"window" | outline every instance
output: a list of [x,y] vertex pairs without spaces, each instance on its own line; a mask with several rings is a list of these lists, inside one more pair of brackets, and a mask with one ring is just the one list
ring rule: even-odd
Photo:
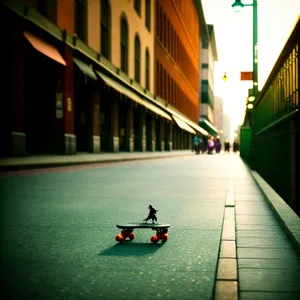
[[170,102],[170,76],[168,72],[167,77],[167,83],[166,90],[167,88],[166,95],[166,99],[169,104]]
[[159,19],[159,25],[160,23],[159,30],[159,36],[161,43],[163,40],[163,13],[161,8],[160,6],[159,12],[160,10]]
[[134,0],[134,8],[138,14],[139,15],[141,15],[141,0]]
[[160,6],[158,1],[157,0],[156,15],[156,35],[160,40]]
[[159,89],[160,75],[159,62],[157,58],[156,63],[156,94],[159,95]]
[[121,70],[128,74],[128,27],[127,22],[124,17],[121,20]]
[[167,31],[166,35],[167,33],[166,46],[167,50],[170,54],[170,22],[168,18],[167,23]]
[[149,31],[151,30],[151,2],[150,0],[146,0],[145,5],[145,24]]
[[165,13],[163,13],[163,37],[162,41],[164,46],[166,47],[166,39],[167,25],[167,21]]
[[135,52],[134,51],[135,63],[135,81],[139,83],[140,83],[140,41],[138,36],[136,34],[134,46]]
[[146,64],[145,71],[145,86],[147,90],[150,90],[150,60],[149,53],[148,49],[146,49],[146,53],[145,66]]
[[43,16],[47,17],[47,1],[45,0],[37,0],[37,9]]
[[110,59],[110,9],[109,5],[108,0],[101,0],[101,52],[106,58]]
[[77,35],[81,40],[86,41],[86,26],[87,28],[86,21],[86,0],[75,0],[75,25],[75,31]]

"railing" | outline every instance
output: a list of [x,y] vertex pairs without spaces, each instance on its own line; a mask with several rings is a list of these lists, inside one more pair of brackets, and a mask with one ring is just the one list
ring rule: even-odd
[[300,30],[300,17],[297,23],[266,82],[254,107],[252,128],[253,132],[253,156],[255,168],[261,175],[298,214],[300,214],[300,194],[298,182],[300,173],[299,166],[300,150],[297,146],[296,142],[300,135],[299,131],[299,64]]

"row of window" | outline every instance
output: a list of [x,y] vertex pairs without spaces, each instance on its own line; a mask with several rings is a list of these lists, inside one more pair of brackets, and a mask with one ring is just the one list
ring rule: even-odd
[[186,114],[190,115],[194,108],[191,103],[188,97],[179,86],[177,83],[163,66],[162,66],[157,59],[156,64],[156,94],[177,109]]
[[[148,29],[150,32],[151,28],[151,0],[145,0],[145,25]],[[141,0],[134,0],[134,8],[138,14],[140,17],[141,15]]]
[[194,0],[184,0],[186,1],[179,0],[175,0],[175,5],[178,11],[190,37],[192,41],[197,41],[198,39],[198,30],[196,26],[198,23],[198,18],[193,1]]
[[[120,67],[122,71],[128,74],[128,65],[129,55],[128,46],[129,42],[128,25],[125,17],[122,17],[121,22],[121,43],[120,47],[121,47],[120,51],[121,55],[121,65]],[[138,34],[136,34],[134,44],[134,79],[140,84],[141,55],[141,51],[140,40]],[[149,51],[150,50],[146,49],[145,54],[145,88],[149,90],[150,86],[150,56]]]
[[[101,54],[110,60],[111,52],[111,17],[110,19],[111,14],[109,2],[108,0],[101,0]],[[120,63],[121,61],[120,69],[128,75],[128,70],[129,52],[128,48],[129,44],[129,35],[127,19],[125,14],[123,14],[120,25],[121,29],[120,44]],[[139,84],[141,80],[141,43],[138,35],[136,32],[134,43],[134,78]],[[86,0],[76,0],[77,5],[75,8],[75,19],[77,26],[75,29],[80,38],[86,37],[85,36],[81,29],[85,26],[81,25],[85,22],[85,14],[83,14]],[[145,88],[149,90],[150,88],[150,57],[149,50],[146,48],[145,55]],[[150,21],[151,1],[145,0],[146,16],[146,26],[150,31]],[[140,16],[141,4],[141,0],[134,0],[134,8]]]
[[173,26],[170,21],[167,17],[163,10],[158,1],[157,2],[157,7],[156,30],[156,35],[158,39],[164,46],[167,52],[169,53],[181,70],[190,83],[191,83],[195,90],[197,90],[198,82],[198,75],[197,71],[187,53]]

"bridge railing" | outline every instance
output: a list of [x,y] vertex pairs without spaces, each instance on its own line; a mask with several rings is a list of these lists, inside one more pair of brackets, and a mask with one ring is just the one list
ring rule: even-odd
[[299,164],[300,156],[300,149],[297,145],[297,139],[299,144],[300,133],[299,92],[299,73],[300,67],[299,63],[300,31],[300,16],[297,22],[277,61],[264,86],[254,107],[252,128],[253,132],[253,156],[255,168],[260,174],[296,212],[300,216],[300,168]]

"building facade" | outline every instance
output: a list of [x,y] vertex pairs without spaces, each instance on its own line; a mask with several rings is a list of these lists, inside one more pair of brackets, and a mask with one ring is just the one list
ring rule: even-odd
[[[191,135],[198,132],[207,133],[197,123],[196,104],[193,90],[198,88],[195,79],[184,80],[184,77],[164,77],[157,81],[157,72],[158,60],[165,70],[171,69],[161,57],[162,49],[158,50],[157,41],[157,14],[156,9],[161,1],[146,0],[25,0],[2,0],[0,16],[6,25],[1,27],[1,32],[8,42],[5,53],[4,69],[6,73],[3,96],[5,100],[2,112],[0,138],[5,146],[1,148],[1,156],[20,156],[39,153],[55,153],[74,154],[78,152],[156,151],[171,150],[175,144],[177,149],[189,149]],[[183,33],[183,27],[175,27],[182,33],[177,38],[177,48],[172,50],[179,60],[179,39],[189,39]],[[164,43],[175,43],[174,35],[168,34],[164,33]],[[189,53],[192,66],[197,65],[197,57]],[[191,85],[185,95],[179,93],[179,86],[182,90]],[[197,71],[190,66],[185,72],[192,70],[197,77]],[[194,42],[192,49],[196,49],[198,42]],[[175,93],[175,81],[178,87]],[[172,14],[169,19],[177,17]]]
[[219,134],[218,128],[215,127],[214,122],[214,108],[215,104],[214,85],[214,63],[218,60],[216,44],[213,25],[208,24],[206,31],[206,35],[202,34],[202,47],[201,51],[202,55],[201,66],[200,87],[200,100],[199,125],[206,129],[210,135],[215,136]]
[[224,128],[223,130],[224,122],[224,103],[222,98],[217,96],[215,96],[214,115],[214,124],[217,129],[218,129],[219,133],[219,137],[222,145],[224,145]]

